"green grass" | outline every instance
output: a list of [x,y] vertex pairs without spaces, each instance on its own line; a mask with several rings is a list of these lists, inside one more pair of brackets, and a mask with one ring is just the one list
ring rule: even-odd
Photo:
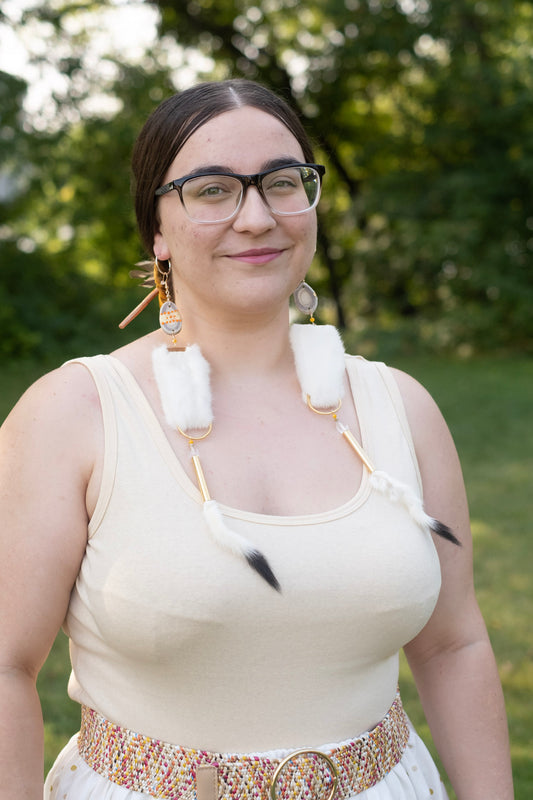
[[[437,399],[453,433],[461,459],[469,498],[475,549],[475,577],[477,593],[498,662],[508,710],[516,800],[530,800],[533,796],[533,609],[533,591],[531,522],[533,518],[533,360],[516,358],[500,359],[479,358],[467,361],[413,360],[395,363],[422,381]],[[402,689],[413,720],[427,742],[428,730],[415,698],[415,693],[404,662],[402,666]]]
[[[486,357],[465,361],[437,358],[396,358],[392,363],[417,377],[434,395],[449,423],[461,457],[470,503],[476,558],[475,576],[478,595],[497,657],[508,710],[515,781],[516,800],[529,800],[533,795],[533,596],[532,558],[533,539],[530,535],[533,506],[532,498],[533,452],[533,360],[516,357],[492,359]],[[68,676],[68,649],[65,637],[60,634],[39,679],[45,721],[47,766],[77,727],[79,714],[76,706],[66,698],[66,684]],[[2,369],[2,391],[0,416],[4,415],[27,384],[46,369],[46,365],[26,365]],[[403,660],[401,680],[403,696],[410,715],[423,737],[428,741],[428,730],[416,698],[414,687]]]

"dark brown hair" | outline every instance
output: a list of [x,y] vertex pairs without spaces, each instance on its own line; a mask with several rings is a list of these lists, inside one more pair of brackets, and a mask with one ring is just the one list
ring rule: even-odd
[[307,162],[314,162],[313,148],[298,116],[282,98],[260,84],[242,79],[233,79],[225,81],[202,83],[170,97],[163,101],[150,116],[141,131],[135,145],[132,160],[136,217],[142,241],[147,253],[152,255],[154,235],[157,229],[157,219],[155,191],[163,183],[166,172],[177,154],[191,135],[206,122],[227,111],[246,106],[255,107],[277,118],[286,126],[299,142]]

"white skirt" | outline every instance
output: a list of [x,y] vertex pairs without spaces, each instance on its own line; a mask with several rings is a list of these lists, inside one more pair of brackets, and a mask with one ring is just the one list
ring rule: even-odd
[[[382,780],[372,787],[354,796],[359,800],[448,800],[448,796],[432,758],[423,742],[412,727],[407,747],[400,761]],[[60,753],[46,780],[43,800],[147,800],[153,796],[124,788],[102,777],[86,764],[79,754],[76,734]]]

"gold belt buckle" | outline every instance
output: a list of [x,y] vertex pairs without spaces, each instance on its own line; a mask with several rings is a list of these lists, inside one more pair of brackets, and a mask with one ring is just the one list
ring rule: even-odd
[[328,796],[324,800],[333,800],[336,790],[338,782],[338,770],[332,759],[327,755],[321,751],[313,749],[306,748],[295,751],[282,760],[277,767],[273,775],[270,788],[270,800],[278,800],[278,796],[276,790],[282,772],[291,761],[300,756],[308,754],[317,756],[327,765],[332,777],[332,786]]

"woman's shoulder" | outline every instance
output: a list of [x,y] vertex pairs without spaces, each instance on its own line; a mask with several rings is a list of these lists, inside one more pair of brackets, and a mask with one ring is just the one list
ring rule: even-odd
[[448,427],[439,407],[432,395],[425,386],[409,373],[380,361],[371,360],[359,355],[348,356],[348,360],[356,364],[356,368],[362,372],[371,373],[376,376],[380,375],[382,380],[394,388],[394,392],[401,400],[417,451],[432,447],[444,436],[449,436]]
[[411,375],[395,367],[388,368],[398,388],[409,420],[417,428],[421,425],[427,425],[431,428],[437,424],[445,425],[439,406],[431,394],[424,385]]
[[61,409],[63,411],[74,405],[78,406],[94,400],[97,396],[96,388],[89,372],[82,363],[84,359],[67,361],[52,371],[46,373],[28,387],[17,404],[23,407],[32,407],[36,405],[43,410]]
[[431,413],[439,413],[438,407],[433,397],[423,384],[410,374],[398,368],[381,361],[369,359],[361,355],[355,354],[347,354],[348,363],[354,364],[354,368],[383,375],[387,381],[393,380],[399,391],[407,411]]
[[66,443],[78,442],[81,447],[88,442],[100,425],[100,408],[98,392],[89,371],[80,363],[69,362],[43,375],[26,389],[5,420],[2,426],[2,437],[4,441],[18,443],[34,452],[38,447],[49,451],[51,455],[64,449]]
[[148,358],[154,344],[150,335],[129,343],[107,355],[80,356],[70,359],[58,367],[44,374],[27,388],[5,421],[15,419],[25,421],[27,417],[59,422],[65,424],[72,418],[79,424],[84,416],[99,409],[100,404],[98,389],[93,376],[100,365],[113,359],[118,360],[135,371],[135,365],[140,365]]
[[394,368],[389,368],[400,394],[416,452],[424,485],[427,486],[433,474],[437,482],[443,478],[443,471],[449,468],[451,474],[461,476],[455,445],[447,423],[439,406],[431,394],[416,378],[401,370]]

